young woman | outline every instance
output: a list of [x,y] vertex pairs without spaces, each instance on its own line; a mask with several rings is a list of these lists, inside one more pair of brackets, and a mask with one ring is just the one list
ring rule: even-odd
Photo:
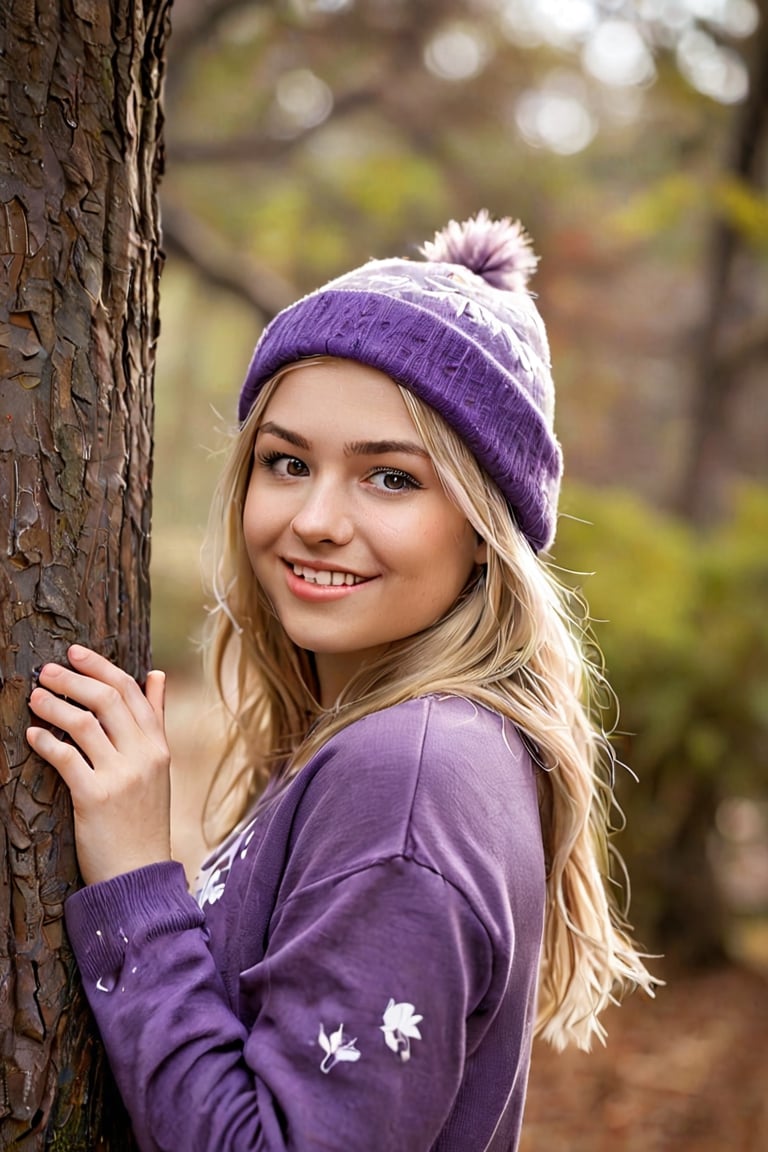
[[277,316],[258,344],[240,397],[240,425],[213,512],[219,540],[211,666],[232,711],[228,752],[247,764],[247,785],[237,826],[206,866],[196,900],[170,853],[168,755],[163,729],[163,676],[151,672],[145,690],[94,652],[74,645],[69,667],[45,666],[30,703],[39,719],[71,736],[73,744],[36,725],[29,730],[30,745],[59,771],[72,793],[83,887],[66,904],[67,925],[86,989],[142,1150],[387,1152],[509,1152],[518,1142],[533,1034],[588,1048],[604,1006],[628,987],[654,985],[610,900],[608,855],[611,753],[588,711],[591,672],[564,597],[539,556],[553,540],[562,457],[552,429],[553,392],[545,330],[524,284],[536,261],[519,226],[482,213],[424,246],[425,261],[374,261],[327,285]]

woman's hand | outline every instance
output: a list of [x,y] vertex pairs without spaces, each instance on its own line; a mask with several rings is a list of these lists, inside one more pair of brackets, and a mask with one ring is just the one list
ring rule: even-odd
[[170,757],[164,731],[165,673],[155,671],[148,673],[145,694],[130,676],[93,651],[74,644],[67,653],[72,669],[55,664],[45,664],[30,698],[30,708],[42,721],[69,735],[74,745],[39,727],[29,727],[26,737],[33,750],[56,769],[70,790],[73,804],[78,861],[82,875],[88,885],[149,864],[170,859]]

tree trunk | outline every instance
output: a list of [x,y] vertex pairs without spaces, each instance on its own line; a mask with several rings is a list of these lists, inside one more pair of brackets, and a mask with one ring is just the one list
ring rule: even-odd
[[[728,428],[728,407],[737,391],[745,350],[732,340],[733,273],[743,240],[732,221],[721,215],[713,219],[705,265],[706,299],[694,357],[695,385],[691,417],[690,438],[678,502],[679,512],[695,524],[706,526],[719,518]],[[735,127],[722,174],[761,195],[765,185],[765,156],[768,145],[768,0],[758,0],[761,18],[749,50],[750,84],[748,98],[734,113]],[[762,334],[765,325],[758,321],[757,330]],[[763,338],[753,348],[759,354]],[[748,329],[755,328],[752,320],[744,326]]]
[[104,1062],[86,1010],[63,931],[63,899],[78,883],[68,796],[55,773],[31,755],[24,737],[34,670],[47,660],[61,660],[74,640],[93,646],[141,679],[149,666],[149,555],[152,392],[160,256],[156,191],[161,162],[161,91],[169,0],[2,0],[0,7],[0,810],[4,847],[0,867],[0,1148],[86,1150],[133,1148],[129,1127],[103,1072]]

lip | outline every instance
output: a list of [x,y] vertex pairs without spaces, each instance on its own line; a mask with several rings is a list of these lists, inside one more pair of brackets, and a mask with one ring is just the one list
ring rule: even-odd
[[294,564],[299,567],[316,571],[338,572],[347,574],[350,570],[321,564],[286,560],[284,558],[283,563],[288,588],[293,595],[300,599],[311,602],[327,602],[345,598],[349,595],[357,592],[372,581],[372,577],[358,577],[360,582],[355,584],[318,584],[310,582],[299,576],[293,570]]

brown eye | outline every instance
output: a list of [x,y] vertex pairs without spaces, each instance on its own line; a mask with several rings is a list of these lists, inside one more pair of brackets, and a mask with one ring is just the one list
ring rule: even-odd
[[284,470],[287,475],[294,476],[300,476],[305,474],[307,470],[303,462],[295,458],[285,458],[284,466]]
[[280,452],[270,452],[265,454],[257,456],[258,463],[269,472],[279,477],[285,477],[296,478],[306,476],[310,470],[302,460]]
[[389,492],[402,492],[417,489],[421,487],[418,481],[408,473],[399,469],[393,469],[381,468],[371,474],[370,480],[378,490]]

